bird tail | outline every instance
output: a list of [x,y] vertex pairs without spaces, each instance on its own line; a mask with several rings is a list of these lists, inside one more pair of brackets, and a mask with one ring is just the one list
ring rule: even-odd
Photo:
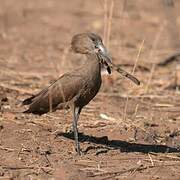
[[22,105],[28,105],[32,103],[35,96],[31,96],[30,98],[25,99],[22,103]]
[[28,109],[22,112],[23,113],[30,113],[32,112]]

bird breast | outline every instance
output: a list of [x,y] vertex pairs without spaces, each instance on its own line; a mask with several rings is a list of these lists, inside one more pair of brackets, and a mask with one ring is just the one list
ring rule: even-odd
[[84,85],[84,86],[80,92],[79,93],[79,97],[77,99],[76,103],[82,107],[86,105],[95,97],[99,90],[100,89],[102,80],[101,79],[101,67],[99,63],[97,62],[98,63],[93,63],[93,66],[92,63],[88,66],[86,70],[86,76],[84,78],[86,79]]

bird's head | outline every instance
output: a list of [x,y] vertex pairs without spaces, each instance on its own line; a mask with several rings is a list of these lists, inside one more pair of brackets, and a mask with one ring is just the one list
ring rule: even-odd
[[111,64],[112,64],[111,59],[111,57],[104,45],[100,36],[96,34],[92,33],[81,33],[83,34],[78,34],[73,37],[72,40],[71,45],[74,52],[82,54],[96,54],[101,64],[105,65],[109,74],[111,73],[110,63]]

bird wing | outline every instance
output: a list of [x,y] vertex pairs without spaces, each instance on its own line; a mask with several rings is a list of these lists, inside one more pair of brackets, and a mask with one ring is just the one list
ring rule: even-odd
[[84,80],[84,79],[80,73],[67,73],[62,76],[48,87],[44,89],[37,94],[23,101],[23,105],[26,105],[30,104],[29,108],[26,112],[28,113],[43,114],[52,110],[62,103],[66,103],[70,101],[76,96],[78,95],[80,90],[83,88]]

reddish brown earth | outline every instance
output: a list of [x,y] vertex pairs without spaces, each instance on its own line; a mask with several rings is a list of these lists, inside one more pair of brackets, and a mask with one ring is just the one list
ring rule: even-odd
[[89,1],[79,0],[74,1],[66,0],[33,0],[29,1],[19,0],[0,0],[0,110],[0,179],[71,179],[75,180],[94,179],[180,179],[180,173],[180,62],[178,56],[168,63],[160,66],[160,62],[165,62],[165,58],[179,52],[180,48],[179,43],[180,15],[179,11],[180,1],[174,0],[175,7],[163,5],[164,0],[154,0],[150,1],[140,0],[133,1],[127,0],[114,0],[114,6],[109,47],[115,63],[122,64],[127,71],[132,72],[136,59],[138,59],[135,71],[135,75],[142,81],[141,86],[137,87],[128,80],[121,78],[115,71],[109,80],[104,76],[104,82],[100,92],[96,97],[83,111],[80,118],[79,125],[81,147],[84,152],[83,156],[79,157],[75,154],[73,135],[71,131],[72,116],[70,112],[60,111],[41,116],[21,113],[25,108],[20,105],[22,100],[37,92],[64,73],[78,66],[81,62],[78,56],[68,52],[71,38],[76,33],[89,31],[98,33],[103,37],[104,19],[104,0],[93,0]]

